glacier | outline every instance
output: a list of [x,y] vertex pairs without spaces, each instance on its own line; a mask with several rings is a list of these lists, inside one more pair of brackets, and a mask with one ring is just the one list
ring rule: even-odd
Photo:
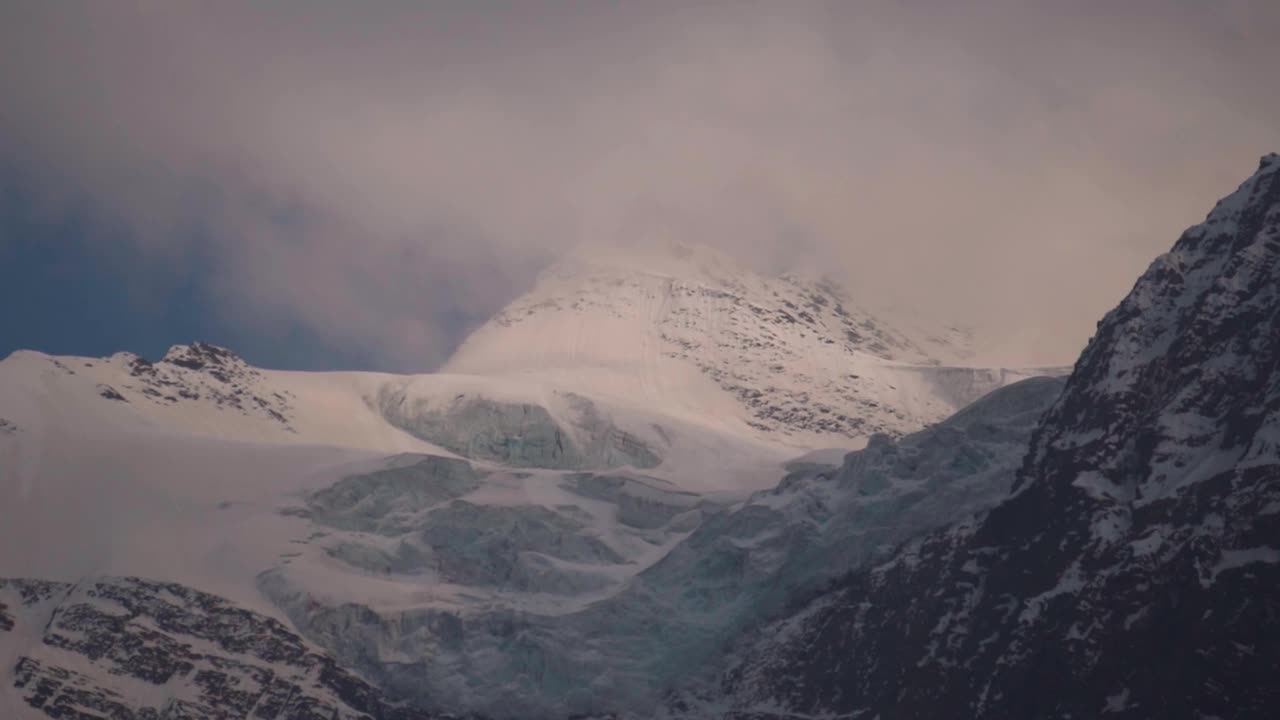
[[[306,635],[382,684],[433,708],[461,708],[495,717],[560,717],[575,713],[617,712],[642,718],[656,711],[664,694],[715,680],[711,669],[729,641],[745,627],[784,610],[790,600],[812,592],[839,575],[880,559],[906,539],[985,509],[1007,495],[1034,424],[1062,390],[1061,380],[1039,377],[1002,388],[950,419],[898,441],[877,435],[865,449],[850,453],[841,466],[797,463],[779,485],[726,507],[688,493],[672,493],[639,476],[566,473],[557,480],[562,490],[612,503],[620,525],[651,533],[649,542],[674,544],[646,567],[637,567],[656,554],[628,554],[624,543],[616,554],[584,531],[591,526],[575,519],[578,508],[478,505],[462,497],[440,500],[435,509],[406,517],[404,508],[418,505],[415,497],[387,504],[386,517],[368,517],[368,528],[394,527],[401,549],[377,556],[376,563],[408,582],[419,567],[394,564],[407,557],[432,566],[432,583],[459,585],[469,593],[487,591],[485,603],[459,603],[440,598],[420,606],[380,608],[356,601],[325,602],[325,588],[309,586],[307,573],[284,568],[263,574],[262,589]],[[365,556],[348,550],[343,560],[354,573],[371,572]],[[321,541],[331,547],[346,547],[357,539],[349,533],[333,533]],[[650,509],[641,522],[622,522],[629,506],[642,503]],[[691,531],[673,522],[692,509],[705,516]],[[547,601],[555,594],[577,595],[572,601]],[[615,573],[624,561],[634,566],[625,576]]]
[[[1029,380],[1041,370],[964,367],[966,335],[954,327],[926,329],[864,310],[833,284],[803,277],[764,278],[700,249],[676,248],[654,259],[571,256],[551,269],[540,284],[475,333],[440,373],[297,372],[256,368],[227,349],[201,342],[175,346],[155,361],[128,352],[97,359],[19,351],[0,361],[0,495],[11,509],[0,523],[0,575],[64,584],[146,577],[148,595],[172,583],[294,628],[321,652],[389,694],[435,712],[476,711],[498,716],[604,712],[646,715],[673,689],[705,683],[715,656],[734,633],[909,534],[982,504],[1008,480],[1011,452],[1040,393],[1051,394],[1054,381]],[[952,420],[945,418],[988,391],[1006,388]]]

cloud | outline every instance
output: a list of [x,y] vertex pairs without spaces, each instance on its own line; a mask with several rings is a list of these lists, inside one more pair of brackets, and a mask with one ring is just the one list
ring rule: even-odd
[[757,265],[813,264],[835,272],[861,295],[980,326],[988,359],[1012,363],[1070,361],[1102,313],[1117,301],[1145,265],[1243,178],[1280,129],[1280,98],[1269,91],[1280,52],[1266,30],[1280,28],[1280,10],[1264,4],[1057,3],[686,3],[79,4],[19,2],[0,11],[0,163],[37,184],[52,207],[90,208],[159,274],[176,263],[202,262],[212,311],[270,332],[282,324],[300,325],[338,344],[368,347],[387,369],[430,369],[444,360],[464,332],[523,289],[552,257],[581,242],[639,242],[658,233],[718,245]]

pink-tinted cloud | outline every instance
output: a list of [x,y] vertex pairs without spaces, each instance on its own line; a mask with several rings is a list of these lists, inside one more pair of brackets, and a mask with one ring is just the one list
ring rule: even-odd
[[[0,160],[36,178],[52,204],[92,205],[160,268],[184,259],[182,228],[197,225],[211,238],[216,311],[262,324],[299,323],[337,342],[374,347],[389,367],[428,369],[443,360],[466,327],[519,292],[551,257],[581,242],[639,242],[658,233],[722,246],[758,265],[809,264],[835,271],[861,294],[980,326],[991,361],[1068,362],[1104,312],[1148,262],[1277,145],[1280,99],[1272,90],[1280,10],[1271,4],[1097,3],[614,3],[208,4],[8,3],[0,13]],[[806,257],[789,256],[801,237]]]

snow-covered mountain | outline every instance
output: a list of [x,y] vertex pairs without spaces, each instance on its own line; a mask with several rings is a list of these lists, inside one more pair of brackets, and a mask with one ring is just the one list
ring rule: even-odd
[[971,353],[969,333],[959,327],[928,327],[909,317],[872,311],[829,280],[792,275],[766,278],[711,248],[670,242],[642,247],[589,246],[571,253],[543,273],[535,287],[472,334],[445,366],[445,372],[534,379],[697,417],[714,416],[730,427],[767,440],[803,447],[826,447],[864,440],[876,431],[899,437],[947,416],[995,388],[1030,376],[1057,373],[1054,369],[975,368],[963,365]]
[[885,563],[853,573],[788,616],[743,638],[735,667],[724,676],[720,710],[744,718],[841,717],[903,718],[953,716],[996,718],[1123,717],[1272,718],[1280,704],[1280,332],[1280,155],[1267,155],[1256,173],[1150,266],[1123,302],[1103,319],[1059,398],[1036,431],[1012,497],[985,514],[913,540]]
[[[210,602],[225,604],[250,625],[263,619],[291,624],[319,645],[314,652],[378,680],[390,698],[413,698],[421,708],[511,714],[513,697],[537,715],[655,708],[675,657],[664,644],[630,642],[647,622],[691,634],[682,655],[712,659],[719,644],[773,601],[764,572],[722,598],[723,609],[686,625],[687,602],[656,603],[722,560],[721,539],[684,551],[641,578],[709,521],[761,503],[746,496],[776,484],[791,457],[835,445],[858,448],[873,429],[897,436],[942,418],[951,408],[1026,373],[943,367],[961,338],[898,331],[857,310],[831,285],[760,278],[703,249],[669,249],[640,256],[574,254],[548,272],[538,288],[474,334],[442,374],[403,376],[372,373],[304,373],[253,368],[227,349],[201,343],[176,346],[155,362],[124,352],[107,358],[55,357],[25,350],[0,361],[0,489],[7,507],[0,528],[0,576],[14,579],[27,629],[0,637],[16,692],[5,696],[23,712],[131,712],[141,718],[186,707],[239,707],[241,700],[197,688],[210,670],[199,663],[153,688],[113,678],[195,646],[181,633],[152,642],[148,617],[82,598],[114,587],[142,607],[201,615]],[[74,627],[134,648],[108,663],[89,644],[48,658],[64,608],[106,625]],[[839,532],[796,546],[833,555],[821,572],[794,574],[801,584],[844,566]],[[245,665],[236,684],[269,670],[301,681],[311,670],[261,666],[258,659],[217,655],[211,666]],[[362,707],[322,692],[311,698],[343,715]],[[545,309],[572,295],[566,313],[528,314],[530,302]],[[590,675],[591,683],[571,693],[566,688]],[[772,522],[791,533],[785,512]]]
[[[0,362],[0,488],[10,508],[0,526],[0,576],[14,576],[13,587],[49,582],[59,597],[126,577],[138,604],[175,603],[169,585],[207,594],[244,615],[291,623],[322,647],[317,652],[376,679],[396,697],[433,710],[484,711],[507,718],[513,697],[540,718],[576,711],[653,709],[679,658],[710,660],[733,631],[781,600],[769,585],[779,571],[800,587],[850,566],[842,549],[853,531],[838,520],[843,504],[824,490],[830,518],[810,517],[806,500],[759,496],[741,505],[745,493],[777,483],[795,449],[604,398],[563,392],[531,379],[450,375],[404,377],[362,373],[298,373],[255,369],[225,349],[199,343],[175,347],[155,363],[124,353],[107,358],[59,358],[25,351]],[[7,657],[33,674],[14,673],[12,701],[54,712],[61,707],[165,708],[233,701],[192,688],[197,669],[138,696],[136,683],[93,680],[167,651],[144,644],[112,666],[82,647],[79,657],[44,658],[49,613],[35,630],[0,637]],[[758,537],[760,570],[725,587],[680,599],[686,585],[709,581],[708,568],[742,562],[743,522],[757,512],[774,513],[775,531],[796,535],[796,556],[826,555],[808,571],[762,569],[787,560],[776,544]],[[992,487],[1005,486],[1019,435],[998,438]],[[115,638],[141,620],[130,613],[93,616],[113,625],[94,631]],[[643,642],[643,629],[657,624],[688,639],[680,644]],[[853,504],[918,502],[896,486]],[[915,516],[907,511],[894,532],[909,537],[915,522],[937,524],[937,511]],[[985,469],[989,445],[963,444]],[[175,636],[160,643],[175,652],[191,640]],[[572,694],[564,688],[589,676],[593,681]],[[62,690],[29,691],[57,679]],[[689,547],[670,554],[705,525]]]
[[374,373],[306,373],[253,368],[228,350],[203,343],[176,346],[157,362],[123,352],[108,358],[59,358],[22,350],[0,362],[0,433],[26,440],[9,444],[31,457],[44,429],[77,425],[190,435],[229,441],[339,447],[384,452],[433,452],[514,467],[591,470],[631,467],[677,482],[686,489],[751,490],[769,485],[780,462],[808,450],[859,446],[876,431],[897,437],[939,420],[998,386],[1054,370],[1018,370],[954,366],[967,352],[965,333],[955,329],[920,332],[906,322],[891,324],[860,309],[830,282],[760,277],[707,247],[666,246],[644,250],[599,249],[574,252],[548,270],[533,291],[498,314],[466,341],[440,374],[398,376]]
[[[257,369],[213,345],[177,346],[155,363],[125,353],[101,360],[17,353],[0,363],[0,578],[0,616],[0,710],[18,718],[114,712],[121,717],[653,717],[930,717],[956,714],[1001,718],[1124,715],[1264,717],[1277,700],[1280,470],[1280,156],[1267,156],[1258,172],[1159,259],[1100,328],[1068,380],[1023,376],[964,367],[961,335],[918,331],[867,311],[824,283],[759,277],[704,249],[672,247],[640,255],[576,253],[549,271],[535,289],[469,338],[442,374],[302,373]],[[841,444],[855,451],[835,460],[826,448]],[[838,384],[847,368],[862,384]]]
[[[730,432],[713,419],[671,415],[658,407],[640,407],[543,383],[507,378],[441,374],[404,376],[353,372],[320,373],[267,370],[252,367],[228,350],[203,343],[175,346],[156,363],[125,352],[106,358],[55,357],[22,350],[0,362],[0,426],[20,467],[35,463],[46,432],[97,433],[157,434],[285,446],[328,446],[381,453],[428,452],[502,464],[511,467],[578,469],[633,467],[685,478],[687,483],[699,489],[751,490],[769,482],[776,466],[797,451],[789,445],[762,442],[743,433]],[[706,464],[735,459],[741,458],[736,478],[699,474]]]

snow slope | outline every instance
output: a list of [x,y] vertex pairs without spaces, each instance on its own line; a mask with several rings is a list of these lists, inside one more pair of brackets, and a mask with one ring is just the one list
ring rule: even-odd
[[[406,377],[363,373],[308,373],[259,370],[219,347],[177,346],[155,363],[124,353],[106,359],[58,357],[21,351],[0,362],[0,484],[6,510],[0,529],[0,574],[72,581],[84,575],[140,575],[189,584],[250,604],[258,600],[253,577],[270,564],[259,560],[287,549],[301,521],[279,515],[279,507],[365,467],[379,467],[408,452],[452,459],[471,455],[490,480],[480,503],[520,502],[556,506],[573,500],[556,485],[568,471],[639,472],[628,467],[645,464],[647,481],[680,492],[741,495],[774,482],[790,451],[641,409],[607,405],[545,386],[447,375]],[[566,454],[534,453],[535,439],[550,437]],[[501,410],[495,417],[476,410]]]
[[[395,376],[364,373],[300,373],[254,369],[223,348],[196,344],[175,347],[155,363],[127,353],[105,358],[70,358],[20,351],[0,362],[0,432],[0,577],[29,577],[75,584],[103,576],[140,576],[214,593],[237,607],[281,620],[288,618],[257,589],[267,572],[315,592],[314,602],[362,602],[378,607],[470,608],[495,605],[516,613],[585,605],[616,590],[696,526],[703,510],[773,483],[791,451],[645,408],[602,402],[542,384],[451,375]],[[401,467],[456,467],[467,478],[453,495],[443,475],[426,472],[371,485],[417,522],[399,536],[386,527],[341,526],[354,516],[335,490]],[[429,533],[418,554],[384,570],[378,546],[415,538]],[[404,481],[418,505],[395,496]]]
[[[214,594],[235,606],[279,621],[289,619],[258,587],[276,577],[311,593],[317,608],[357,602],[380,608],[505,608],[507,612],[563,611],[614,592],[697,526],[704,510],[776,479],[787,452],[633,408],[612,408],[540,386],[517,387],[456,376],[396,377],[354,373],[314,374],[257,370],[217,347],[179,346],[154,364],[126,354],[103,359],[53,357],[23,351],[0,363],[0,498],[0,577],[27,577],[80,585],[102,576],[145,577]],[[560,433],[563,447],[583,450],[558,466],[550,456],[523,454],[473,461],[405,431],[425,432],[419,420],[440,411],[448,428],[477,436],[510,429],[455,402],[461,397],[533,417],[516,434]],[[630,459],[591,448],[634,447],[636,437],[654,446],[661,462],[643,472],[611,461]],[[29,636],[0,635],[3,656],[34,658]],[[477,448],[464,433],[439,438],[474,456]],[[116,697],[124,683],[112,682],[92,687],[94,696]],[[124,704],[154,707],[153,698],[125,694]],[[64,657],[55,664],[54,676],[82,661]],[[548,460],[543,468],[518,466],[529,458]]]

